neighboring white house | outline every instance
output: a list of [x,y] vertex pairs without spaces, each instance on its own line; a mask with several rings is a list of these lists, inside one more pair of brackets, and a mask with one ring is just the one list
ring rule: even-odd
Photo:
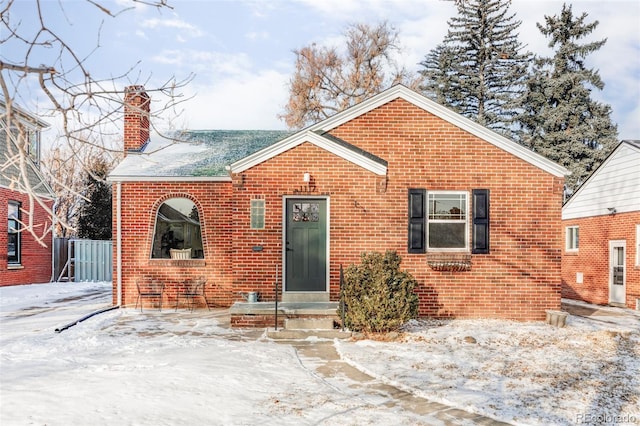
[[640,300],[640,140],[623,140],[600,166],[565,204],[562,211],[563,226],[565,234],[565,246],[562,263],[563,297],[582,300],[592,303],[607,304],[639,308]]

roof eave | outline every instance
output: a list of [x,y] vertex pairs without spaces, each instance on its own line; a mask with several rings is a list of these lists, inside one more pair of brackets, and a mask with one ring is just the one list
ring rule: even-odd
[[228,176],[149,176],[127,175],[109,175],[106,180],[110,182],[118,183],[119,182],[231,182],[231,178]]

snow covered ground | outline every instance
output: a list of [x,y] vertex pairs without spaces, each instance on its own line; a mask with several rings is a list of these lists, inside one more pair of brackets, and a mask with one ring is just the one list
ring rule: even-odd
[[[55,330],[111,303],[111,283],[54,283],[0,288],[0,425],[71,425],[280,424],[358,425],[363,424],[437,424],[435,419],[389,403],[393,395],[374,398],[357,390],[354,379],[347,377],[323,378],[311,367],[320,361],[307,359],[290,345],[272,342],[256,331],[228,329],[226,311],[190,311],[117,309],[96,315],[58,334]],[[343,360],[383,382],[425,398],[515,424],[640,424],[640,315],[629,311],[622,317],[620,309],[606,308],[603,315],[589,319],[571,315],[565,328],[560,329],[540,323],[516,323],[496,320],[414,321],[392,339],[333,342]]]

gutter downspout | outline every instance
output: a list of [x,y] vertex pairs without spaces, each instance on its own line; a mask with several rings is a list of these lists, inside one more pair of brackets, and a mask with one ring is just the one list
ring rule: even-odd
[[122,264],[121,253],[122,249],[121,234],[122,230],[121,217],[121,183],[119,180],[116,185],[116,271],[117,293],[117,306],[122,306]]

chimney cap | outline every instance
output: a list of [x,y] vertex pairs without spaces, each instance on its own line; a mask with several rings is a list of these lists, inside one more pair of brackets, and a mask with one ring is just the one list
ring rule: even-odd
[[125,89],[125,93],[140,92],[145,92],[145,89],[143,85],[130,85],[132,86],[127,86]]

